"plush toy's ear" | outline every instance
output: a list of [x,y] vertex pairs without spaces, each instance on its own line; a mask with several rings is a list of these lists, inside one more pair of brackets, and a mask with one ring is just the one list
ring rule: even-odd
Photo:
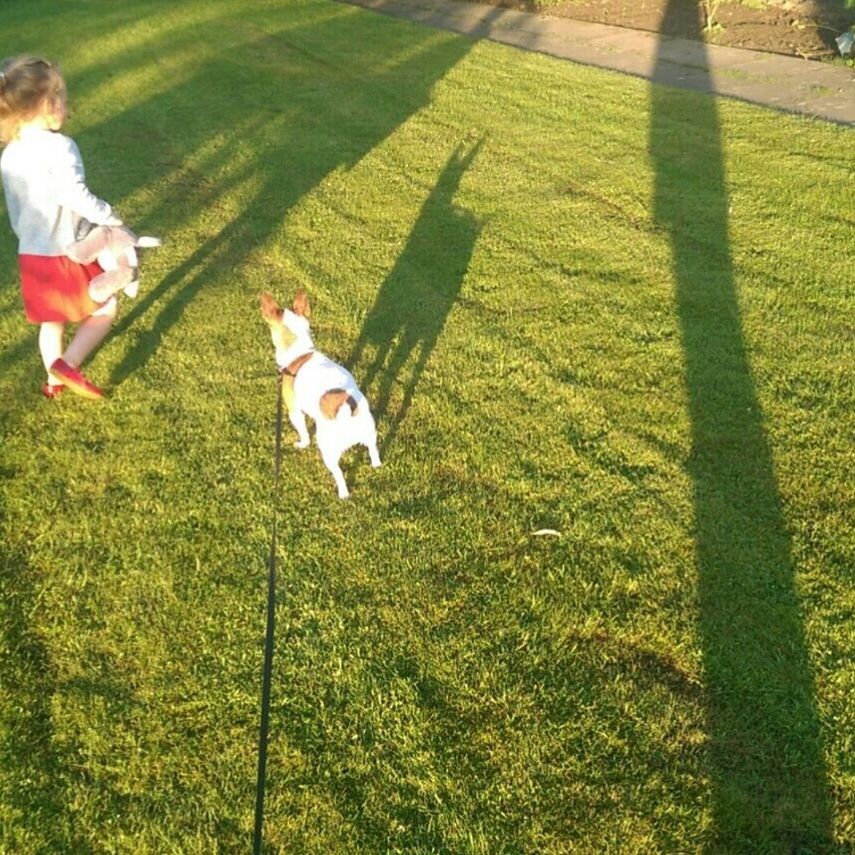
[[292,306],[292,311],[299,316],[306,318],[310,316],[310,307],[308,297],[304,290],[300,289],[295,295]]
[[108,248],[113,252],[117,254],[126,250],[136,247],[138,238],[132,231],[125,226],[115,227],[110,229],[110,235],[108,239]]
[[108,226],[97,226],[89,232],[87,236],[67,247],[66,254],[71,260],[83,264],[88,264],[95,260],[102,251],[107,248],[111,238],[112,229]]
[[274,298],[270,293],[265,292],[261,294],[261,312],[263,317],[269,321],[277,321],[281,320],[282,314],[282,310]]

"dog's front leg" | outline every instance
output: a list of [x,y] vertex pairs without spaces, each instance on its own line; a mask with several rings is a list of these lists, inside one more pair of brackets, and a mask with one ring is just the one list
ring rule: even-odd
[[284,403],[287,409],[290,422],[298,434],[298,440],[294,443],[295,447],[302,449],[308,447],[310,443],[310,439],[307,428],[304,414],[297,405],[294,389],[294,384],[293,377],[283,375],[282,391]]
[[289,411],[289,420],[296,431],[298,435],[298,439],[294,444],[296,448],[302,449],[310,446],[310,439],[306,423],[305,416],[301,410],[295,408]]

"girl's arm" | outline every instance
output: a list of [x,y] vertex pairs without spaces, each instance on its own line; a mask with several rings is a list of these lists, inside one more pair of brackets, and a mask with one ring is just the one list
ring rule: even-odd
[[72,210],[90,222],[97,225],[121,225],[122,221],[115,213],[109,204],[92,194],[86,185],[83,164],[78,147],[72,139],[56,133],[57,150],[51,164],[51,168],[57,200],[59,204]]

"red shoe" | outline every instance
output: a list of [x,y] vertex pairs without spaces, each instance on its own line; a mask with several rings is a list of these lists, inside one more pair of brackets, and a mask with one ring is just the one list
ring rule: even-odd
[[70,366],[62,359],[57,359],[50,365],[49,372],[62,380],[71,391],[83,397],[91,399],[99,399],[104,397],[103,391],[92,383],[78,370]]
[[62,393],[65,388],[65,384],[53,384],[48,382],[43,385],[41,390],[44,397],[51,399],[58,397]]

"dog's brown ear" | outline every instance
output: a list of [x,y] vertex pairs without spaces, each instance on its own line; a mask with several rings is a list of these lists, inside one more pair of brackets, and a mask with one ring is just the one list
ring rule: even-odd
[[272,295],[267,292],[263,292],[260,297],[261,303],[261,312],[263,317],[269,321],[279,320],[282,315],[282,310]]
[[292,306],[292,311],[296,314],[302,317],[310,317],[310,307],[307,293],[300,288],[295,295]]

